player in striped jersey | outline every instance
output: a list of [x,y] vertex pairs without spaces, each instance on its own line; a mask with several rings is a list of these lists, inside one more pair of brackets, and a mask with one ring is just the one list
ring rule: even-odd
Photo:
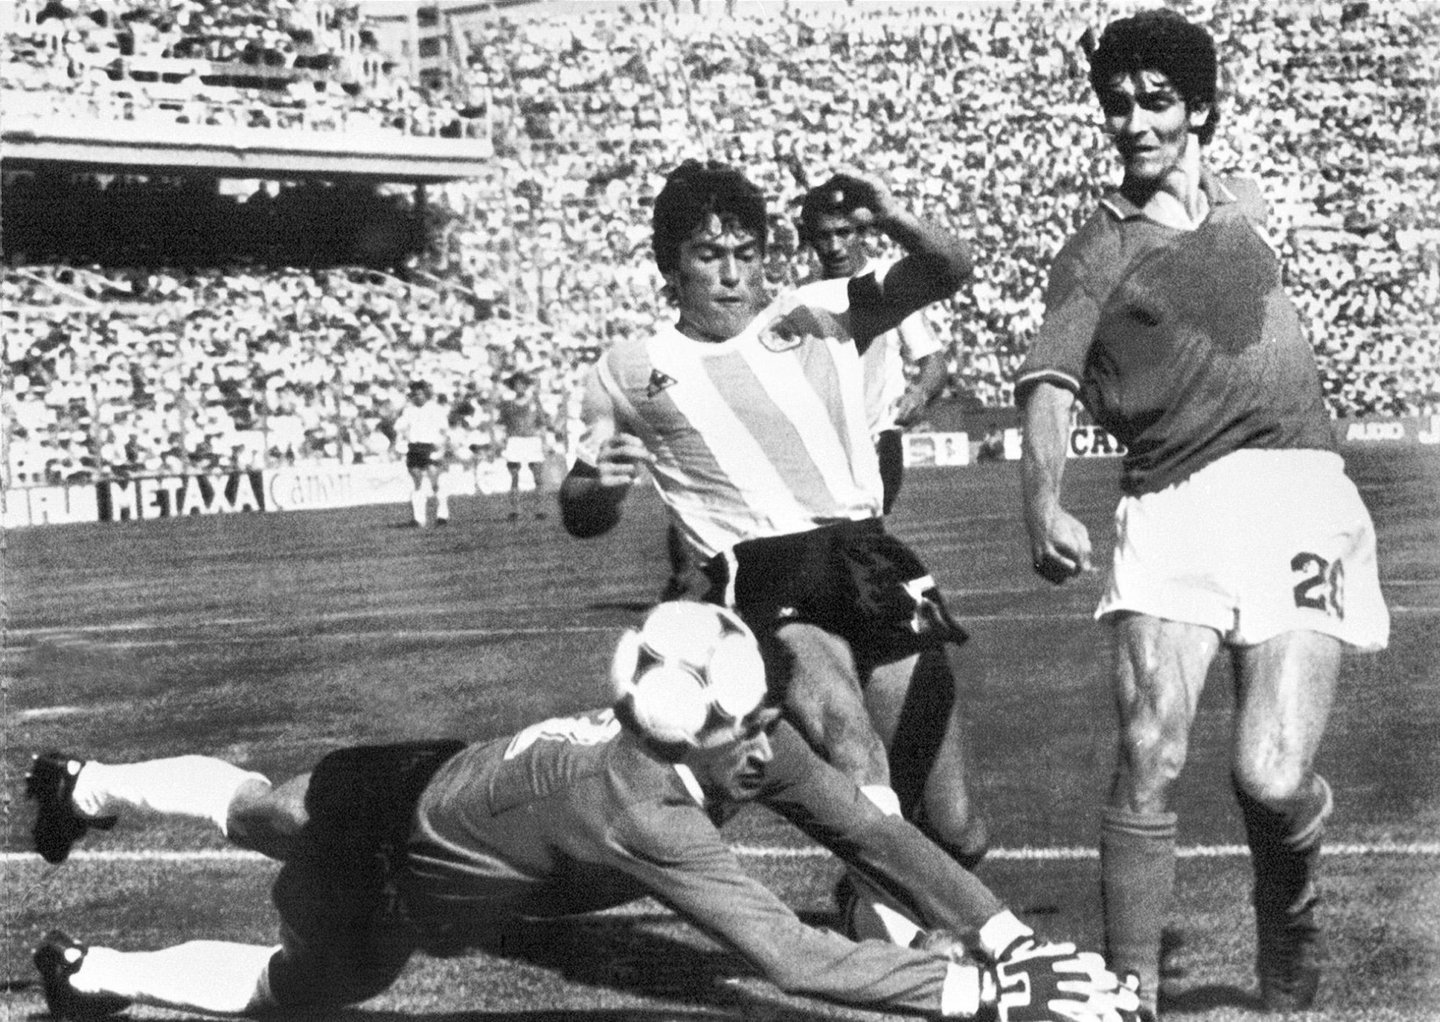
[[902,812],[966,866],[979,861],[987,838],[967,792],[956,684],[944,644],[964,640],[919,558],[882,528],[882,485],[866,412],[860,355],[869,342],[919,309],[953,293],[970,274],[971,259],[964,243],[904,211],[879,180],[843,173],[831,185],[850,194],[856,221],[888,234],[907,254],[883,272],[816,282],[770,300],[763,279],[767,224],[764,199],[754,185],[733,168],[691,161],[672,173],[654,206],[654,253],[679,317],[652,337],[624,339],[604,354],[589,377],[583,405],[584,436],[560,495],[564,524],[577,537],[599,536],[617,524],[627,492],[645,466],[712,585],[709,599],[735,607],[762,638],[772,665],[771,680],[792,720],[813,745],[889,812]]

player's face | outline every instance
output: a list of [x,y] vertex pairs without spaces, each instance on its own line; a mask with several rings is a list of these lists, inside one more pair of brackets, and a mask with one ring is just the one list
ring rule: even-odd
[[675,294],[680,313],[679,329],[688,337],[706,341],[724,341],[736,336],[748,326],[765,303],[763,240],[731,221],[712,216],[681,244],[677,268],[665,277]]
[[1191,129],[1203,125],[1209,114],[1208,108],[1188,109],[1180,94],[1168,77],[1159,71],[1143,70],[1113,78],[1098,95],[1104,117],[1104,126],[1122,160],[1126,183],[1159,183],[1180,166],[1189,146],[1199,146]]
[[852,276],[862,268],[866,259],[863,247],[864,232],[846,215],[821,214],[806,228],[807,240],[818,258],[823,278],[830,279]]
[[765,781],[767,769],[774,756],[770,735],[780,718],[780,709],[769,706],[762,706],[735,724],[708,733],[701,747],[693,750],[685,760],[708,795],[732,802],[748,801],[757,796]]

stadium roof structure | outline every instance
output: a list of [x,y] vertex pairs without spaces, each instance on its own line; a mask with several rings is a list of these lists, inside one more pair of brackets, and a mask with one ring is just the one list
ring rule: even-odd
[[288,180],[349,178],[398,183],[424,184],[477,176],[487,169],[492,154],[488,140],[411,136],[388,132],[329,132],[61,119],[11,115],[0,126],[0,169],[7,171],[63,167],[80,172],[221,177]]

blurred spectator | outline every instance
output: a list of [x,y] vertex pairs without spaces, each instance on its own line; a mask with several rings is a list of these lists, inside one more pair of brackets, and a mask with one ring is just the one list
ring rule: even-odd
[[[157,117],[296,130],[490,135],[498,153],[488,174],[430,188],[427,249],[411,207],[388,194],[325,186],[261,190],[241,201],[197,186],[45,177],[6,179],[3,234],[12,272],[4,282],[6,368],[17,392],[4,406],[13,457],[61,473],[197,470],[261,458],[370,460],[384,455],[379,426],[415,375],[434,381],[475,435],[488,431],[507,376],[524,371],[540,381],[552,449],[564,449],[573,379],[608,344],[667,317],[646,249],[650,204],[664,172],[687,156],[709,155],[755,167],[774,207],[772,282],[786,284],[799,196],[842,162],[865,164],[927,215],[955,223],[977,252],[973,285],[926,313],[948,351],[953,393],[993,407],[1011,404],[1009,380],[1038,322],[1047,265],[1111,169],[1097,129],[1054,129],[1057,110],[1090,108],[1077,41],[1088,9],[1054,0],[1010,5],[879,6],[738,4],[733,15],[642,3],[559,18],[495,19],[473,36],[466,77],[450,94],[407,85],[369,51],[349,4],[200,0],[72,0],[17,4],[0,70],[6,114]],[[1186,0],[1232,52],[1213,162],[1261,179],[1290,281],[1308,319],[1335,415],[1440,413],[1440,167],[1435,96],[1440,4]],[[245,61],[278,75],[279,89],[189,83],[177,96],[151,95],[108,68],[137,57]],[[388,223],[386,230],[336,234],[330,224]],[[117,215],[151,225],[148,232],[119,231]]]

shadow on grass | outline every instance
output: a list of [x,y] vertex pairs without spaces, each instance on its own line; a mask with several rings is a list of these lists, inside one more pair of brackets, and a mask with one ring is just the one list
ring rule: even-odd
[[599,601],[588,603],[588,608],[594,610],[618,610],[628,612],[638,613],[647,611],[655,605],[655,600],[621,600],[619,601]]
[[[595,1006],[546,1008],[485,1007],[462,1011],[399,1011],[359,1007],[326,1015],[340,1022],[481,1022],[516,1022],[638,1020],[744,1019],[750,1022],[808,1022],[817,1016],[801,1002],[787,1003],[785,995],[763,983],[758,973],[736,954],[695,940],[691,929],[675,926],[673,919],[662,915],[658,925],[689,937],[688,941],[657,930],[657,921],[647,918],[568,920],[519,927],[460,953],[493,958],[497,1001],[516,1003],[534,995],[511,988],[505,976],[509,964],[543,968],[572,988],[565,999],[573,997],[576,987],[594,990]],[[609,1006],[617,1000],[633,998],[662,1002],[655,1006]]]
[[[669,1008],[644,1009],[628,1007],[615,1009],[578,1008],[561,1010],[544,1009],[513,1011],[509,1010],[430,1013],[369,1012],[353,1010],[323,1017],[338,1022],[624,1022],[650,1019],[659,1022],[680,1022],[747,1017],[742,1009],[718,1013],[713,1009],[698,1008],[693,1010]],[[291,1019],[310,1021],[316,1016],[266,1016],[280,1022]],[[789,1016],[797,1021],[814,1018],[810,1014],[796,1012]],[[779,1018],[772,1014],[767,1018]]]

